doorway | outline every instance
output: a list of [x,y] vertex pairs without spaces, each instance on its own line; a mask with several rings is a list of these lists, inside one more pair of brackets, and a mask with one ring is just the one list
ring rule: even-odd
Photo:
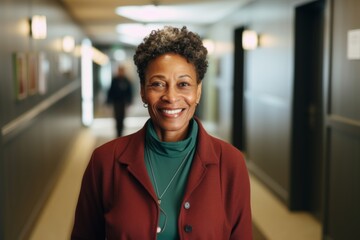
[[233,91],[233,101],[232,132],[232,144],[240,150],[245,151],[245,129],[244,122],[245,124],[244,117],[244,50],[242,47],[242,36],[245,29],[244,27],[240,27],[235,30],[234,35],[234,68]]
[[323,119],[322,112],[323,86],[322,82],[323,36],[324,1],[315,1],[310,3],[300,6],[295,9],[295,56],[293,97],[292,128],[291,175],[289,206],[291,210],[307,210],[320,220],[322,215],[323,177],[322,142]]

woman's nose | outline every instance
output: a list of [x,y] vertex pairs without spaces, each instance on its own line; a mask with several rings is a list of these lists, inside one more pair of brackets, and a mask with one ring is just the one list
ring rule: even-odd
[[162,99],[163,101],[172,102],[176,102],[178,98],[178,93],[176,88],[174,87],[168,87],[164,93],[163,97],[162,95]]

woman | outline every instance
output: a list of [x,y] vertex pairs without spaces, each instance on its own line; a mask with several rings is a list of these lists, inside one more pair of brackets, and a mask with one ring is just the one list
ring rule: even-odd
[[94,152],[84,175],[75,218],[72,239],[186,239],[223,240],[227,239],[246,240],[252,239],[249,178],[242,154],[231,145],[209,135],[194,114],[201,97],[202,81],[207,68],[206,51],[199,36],[183,28],[166,27],[161,30],[153,31],[138,47],[134,57],[140,79],[142,99],[149,112],[150,118],[141,130],[131,135],[116,139],[98,148]]

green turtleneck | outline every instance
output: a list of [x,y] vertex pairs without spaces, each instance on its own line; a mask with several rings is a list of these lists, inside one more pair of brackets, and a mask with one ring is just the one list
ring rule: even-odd
[[[158,234],[157,239],[160,240],[179,239],[178,226],[178,217],[188,176],[190,169],[196,146],[198,129],[198,125],[194,119],[192,119],[189,124],[189,130],[187,138],[181,141],[175,142],[161,142],[156,133],[153,124],[150,119],[147,123],[145,146],[145,161],[149,177],[153,183],[154,189],[158,197],[162,195],[160,207],[166,214],[167,218],[161,210],[158,226],[164,229],[165,219],[166,217],[166,226],[164,231]],[[178,172],[170,185],[164,194],[163,193],[177,170]],[[156,190],[156,183],[158,188],[158,193]],[[154,181],[153,175],[156,177]]]

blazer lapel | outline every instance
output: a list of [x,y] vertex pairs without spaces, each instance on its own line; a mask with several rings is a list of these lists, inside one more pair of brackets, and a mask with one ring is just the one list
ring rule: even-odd
[[212,143],[211,138],[207,133],[200,122],[196,117],[195,119],[197,122],[199,127],[197,148],[194,157],[192,165],[188,179],[187,185],[184,197],[184,199],[187,199],[200,183],[206,174],[208,165],[218,164],[218,159],[217,154]]
[[145,132],[145,125],[141,130],[131,136],[125,149],[119,156],[118,159],[119,163],[126,165],[128,170],[147,191],[151,195],[156,202],[157,198],[153,187],[146,168],[144,160],[144,154]]

